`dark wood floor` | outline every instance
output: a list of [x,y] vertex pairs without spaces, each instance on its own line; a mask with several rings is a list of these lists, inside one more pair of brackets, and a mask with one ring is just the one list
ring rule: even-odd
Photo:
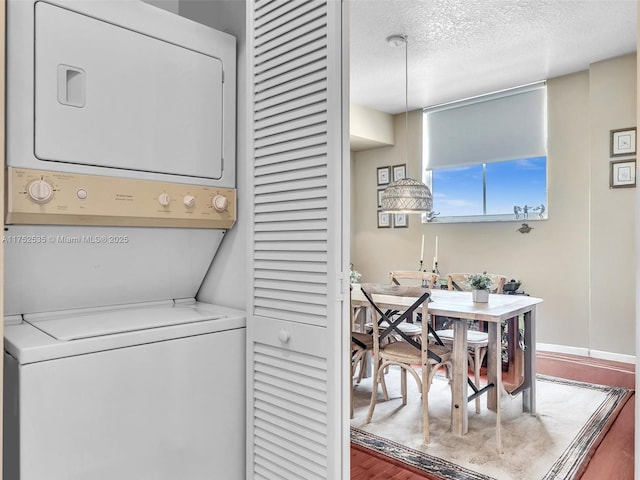
[[[633,396],[626,404],[597,449],[580,480],[601,480],[605,479],[630,480],[634,479],[634,451],[635,399]],[[537,371],[543,374],[612,386],[619,386],[635,389],[635,365],[546,352],[537,352]],[[437,479],[404,468],[400,465],[351,446],[351,480],[412,480]]]

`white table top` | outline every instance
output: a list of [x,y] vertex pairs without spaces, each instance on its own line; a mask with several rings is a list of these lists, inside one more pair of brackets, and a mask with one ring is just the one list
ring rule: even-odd
[[[430,294],[433,301],[428,304],[428,312],[433,315],[460,318],[490,322],[500,322],[531,310],[544,300],[539,298],[521,295],[489,294],[489,303],[476,303],[472,301],[472,292],[466,292],[432,289]],[[412,305],[418,297],[401,297],[390,295],[374,294],[372,299],[382,308],[392,308],[399,309]],[[351,293],[351,303],[358,305],[368,305],[368,301],[357,287]],[[366,291],[368,284],[362,284]]]

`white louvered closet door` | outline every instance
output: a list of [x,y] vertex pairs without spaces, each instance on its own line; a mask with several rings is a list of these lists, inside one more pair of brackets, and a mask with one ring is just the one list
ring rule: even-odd
[[348,182],[348,148],[345,156],[347,122],[342,105],[346,82],[343,75],[343,24],[340,0],[251,0],[248,11],[249,104],[252,184],[251,197],[252,227],[249,231],[251,284],[247,325],[248,356],[247,479],[336,480],[349,477],[348,399],[347,326],[348,275],[343,275],[347,263],[344,252],[348,252],[347,222],[348,202],[343,199],[343,182]]

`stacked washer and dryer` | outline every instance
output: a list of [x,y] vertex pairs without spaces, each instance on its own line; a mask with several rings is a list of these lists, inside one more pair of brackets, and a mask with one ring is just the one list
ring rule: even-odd
[[195,298],[227,229],[236,221],[235,164],[235,38],[135,0],[7,0],[7,117],[5,265],[4,480],[90,480],[235,479],[244,477],[245,312],[200,302]]

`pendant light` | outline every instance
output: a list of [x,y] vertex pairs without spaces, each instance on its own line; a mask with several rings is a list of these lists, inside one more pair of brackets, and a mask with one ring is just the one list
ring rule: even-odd
[[[403,213],[407,214],[428,212],[432,210],[432,195],[430,189],[422,182],[409,178],[405,178],[391,183],[384,191],[382,196],[381,205],[382,210],[391,213]],[[404,45],[405,49],[405,132],[406,136],[405,149],[405,162],[408,166],[409,131],[408,133],[408,37],[405,35],[393,35],[386,38],[389,44],[396,47]]]

